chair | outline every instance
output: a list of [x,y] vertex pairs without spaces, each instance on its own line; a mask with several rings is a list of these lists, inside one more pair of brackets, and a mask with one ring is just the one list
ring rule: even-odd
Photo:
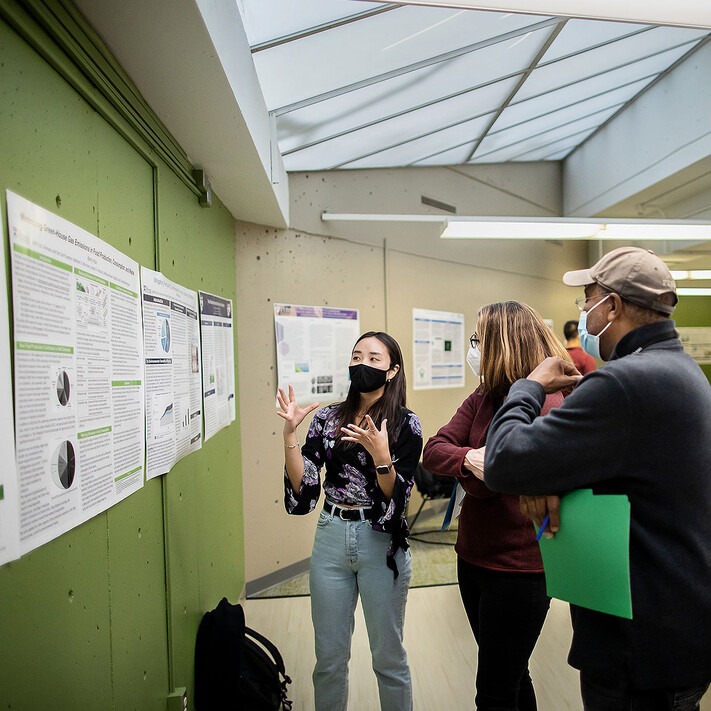
[[456,480],[454,477],[439,476],[433,474],[425,469],[419,462],[414,474],[414,480],[418,490],[422,497],[422,501],[417,511],[410,524],[410,529],[414,529],[415,524],[425,504],[429,501],[440,499],[450,499]]

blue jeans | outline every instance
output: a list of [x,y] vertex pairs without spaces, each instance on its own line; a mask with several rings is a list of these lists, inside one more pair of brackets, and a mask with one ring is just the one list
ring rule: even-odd
[[707,689],[709,683],[686,689],[635,690],[607,685],[591,678],[581,672],[580,679],[582,700],[585,711],[698,711],[700,701]]
[[321,511],[318,522],[310,564],[310,584],[312,617],[315,634],[316,665],[313,674],[316,711],[346,711],[348,696],[348,669],[356,603],[360,594],[372,657],[373,667],[377,680],[382,711],[412,711],[412,692],[410,672],[403,643],[404,616],[411,571],[411,551],[398,550],[396,557],[399,574],[397,580],[385,563],[390,539],[389,534],[372,530],[370,521],[345,521]]

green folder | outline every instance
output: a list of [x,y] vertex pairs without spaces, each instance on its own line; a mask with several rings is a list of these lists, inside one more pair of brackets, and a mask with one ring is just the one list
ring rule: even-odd
[[632,620],[632,610],[629,564],[630,504],[626,495],[596,495],[589,489],[572,491],[561,499],[561,527],[552,540],[542,537],[539,542],[544,565],[548,595],[590,609]]

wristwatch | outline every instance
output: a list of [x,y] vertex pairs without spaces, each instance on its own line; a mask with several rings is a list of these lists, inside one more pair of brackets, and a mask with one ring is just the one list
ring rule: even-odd
[[381,475],[385,475],[389,473],[392,466],[392,464],[388,464],[390,465],[383,465],[377,466],[375,467],[376,471],[377,474]]

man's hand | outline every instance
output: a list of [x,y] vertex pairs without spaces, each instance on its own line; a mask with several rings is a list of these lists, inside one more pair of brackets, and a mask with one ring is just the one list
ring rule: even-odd
[[553,393],[573,387],[582,379],[582,375],[577,370],[572,363],[568,362],[557,356],[547,357],[528,375],[527,379],[532,380],[541,384],[547,394]]
[[560,528],[560,497],[556,495],[550,495],[546,496],[520,496],[520,509],[522,513],[532,519],[540,529],[546,514],[550,515],[549,521],[544,532],[545,538],[553,538],[555,534]]

